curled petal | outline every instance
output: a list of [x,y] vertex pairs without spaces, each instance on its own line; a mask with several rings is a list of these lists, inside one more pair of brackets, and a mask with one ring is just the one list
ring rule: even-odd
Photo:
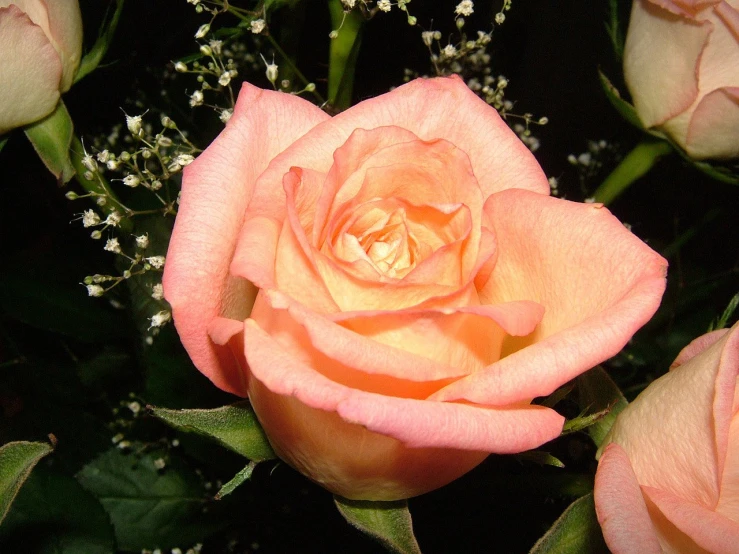
[[277,154],[318,123],[329,117],[309,102],[290,95],[262,90],[245,83],[235,109],[235,113],[225,129],[204,153],[185,169],[180,208],[170,244],[164,276],[165,296],[172,306],[174,320],[183,343],[196,366],[220,388],[238,394],[245,394],[239,368],[227,348],[213,344],[207,334],[207,323],[219,315],[242,321],[247,317],[256,294],[255,287],[245,279],[229,275],[229,268],[242,227],[245,210],[251,196],[255,180]]

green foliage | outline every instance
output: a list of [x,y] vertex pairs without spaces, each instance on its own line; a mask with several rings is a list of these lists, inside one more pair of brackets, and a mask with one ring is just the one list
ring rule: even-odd
[[618,60],[621,61],[623,57],[625,39],[625,35],[621,21],[621,14],[619,8],[620,0],[608,0],[608,20],[606,23],[606,31],[609,37],[615,54]]
[[122,11],[124,0],[115,0],[116,4],[115,10],[110,17],[105,19],[101,25],[97,39],[92,48],[82,59],[74,80],[75,84],[98,67],[105,55],[112,42]]
[[95,497],[83,489],[73,477],[39,467],[32,474],[18,496],[8,516],[0,528],[0,551],[42,554],[113,554],[116,550],[113,529],[104,509]]
[[251,462],[241,470],[228,482],[221,487],[215,498],[220,499],[230,494],[238,487],[246,481],[250,479],[256,466],[256,462]]
[[600,528],[596,517],[594,503],[592,494],[588,494],[574,501],[555,522],[546,534],[535,544],[528,554],[570,554],[574,553],[605,554],[609,552],[604,542]]
[[633,105],[623,99],[619,91],[602,71],[599,71],[599,77],[602,88],[609,101],[619,114],[628,122],[640,130],[645,130],[639,118]]
[[[206,496],[201,478],[181,460],[172,454],[152,452],[141,455],[123,453],[119,448],[112,448],[81,469],[77,477],[81,485],[98,499],[108,514],[114,526],[118,547],[123,550],[134,552],[144,549],[165,548],[194,544],[223,527],[215,511],[207,509],[211,502]],[[160,459],[166,462],[161,470],[157,463]]]
[[516,458],[540,465],[547,465],[560,468],[564,468],[565,464],[556,457],[549,453],[543,451],[533,450],[531,451],[523,452],[516,455]]
[[14,499],[22,486],[39,460],[50,453],[53,449],[50,444],[37,442],[18,441],[8,443],[0,447],[0,524],[7,514]]
[[212,438],[223,446],[256,462],[273,459],[275,455],[249,403],[245,401],[209,410],[204,409],[176,410],[152,407],[153,414],[175,428],[185,431],[191,431]]
[[413,532],[411,516],[406,501],[382,502],[362,501],[350,500],[335,496],[334,501],[340,513],[350,524],[364,533],[380,542],[388,551],[398,554],[420,554],[420,549]]
[[724,311],[709,327],[708,332],[727,327],[739,304],[739,292],[732,297]]
[[340,111],[348,108],[351,104],[356,63],[361,45],[364,19],[360,11],[356,10],[345,12],[341,0],[330,0],[329,7],[333,29],[341,27],[336,38],[331,39],[329,57],[328,92],[328,102],[335,110]]
[[592,420],[587,427],[587,431],[596,446],[600,446],[613,425],[618,415],[628,404],[624,396],[605,370],[599,366],[583,374],[577,378],[578,401],[581,409],[593,412],[598,416]]
[[24,128],[26,135],[48,170],[62,183],[68,182],[75,174],[75,170],[70,159],[70,149],[73,133],[73,123],[64,103],[60,100],[55,110],[43,119]]

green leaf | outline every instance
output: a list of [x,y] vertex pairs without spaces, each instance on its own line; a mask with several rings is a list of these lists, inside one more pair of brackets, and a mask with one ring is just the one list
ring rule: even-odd
[[113,554],[116,550],[113,529],[107,514],[99,502],[72,477],[40,467],[31,475],[19,494],[8,516],[0,528],[0,551],[41,554]]
[[608,99],[613,106],[625,120],[640,130],[645,130],[639,118],[633,105],[624,100],[617,89],[603,72],[599,70],[599,76],[602,87]]
[[334,500],[340,513],[350,524],[365,534],[380,542],[388,551],[399,554],[420,554],[421,551],[413,532],[411,516],[408,509],[407,501],[380,502],[349,500],[335,495]]
[[94,70],[95,70],[104,57],[111,43],[122,12],[124,0],[116,0],[116,8],[112,15],[108,20],[107,16],[101,25],[97,39],[91,50],[82,58],[80,65],[74,79],[75,83],[79,81]]
[[551,454],[543,451],[532,450],[532,451],[523,452],[515,455],[517,459],[526,461],[542,465],[547,465],[560,468],[564,468],[565,464],[560,460]]
[[0,447],[0,524],[7,514],[19,490],[30,474],[32,469],[40,459],[52,452],[52,446],[46,443],[18,441],[8,443]]
[[273,459],[275,455],[259,423],[253,410],[247,400],[230,405],[214,409],[173,410],[164,408],[149,407],[154,415],[177,429],[194,432],[214,439],[225,447],[256,462]]
[[603,368],[598,366],[577,378],[579,404],[582,410],[594,411],[598,413],[608,410],[606,414],[597,418],[587,429],[588,433],[596,446],[600,446],[613,425],[619,413],[629,404],[615,383]]
[[622,60],[623,56],[625,37],[621,26],[619,10],[619,0],[609,0],[609,5],[608,14],[609,18],[606,24],[606,29],[612,44],[615,53],[619,61]]
[[223,485],[215,497],[216,500],[219,500],[233,492],[235,489],[246,481],[250,479],[256,466],[256,462],[251,462],[237,473],[230,481]]
[[73,123],[64,103],[60,100],[55,110],[43,119],[24,128],[26,134],[37,153],[49,171],[58,179],[65,184],[76,174],[70,158],[70,149],[73,133]]
[[600,554],[608,554],[608,549],[604,542],[601,530],[597,520],[592,492],[574,501],[562,514],[542,538],[534,546],[528,554],[568,554],[577,553]]
[[715,322],[712,322],[709,327],[708,332],[719,329],[726,328],[731,318],[739,305],[739,292],[732,297],[727,306],[721,316],[717,318]]
[[338,36],[330,41],[328,84],[328,101],[331,106],[338,111],[348,108],[351,104],[356,63],[361,45],[364,19],[360,10],[344,11],[344,6],[341,0],[329,0],[329,7],[333,29],[338,31]]
[[[77,476],[82,486],[98,498],[108,514],[115,528],[119,549],[136,552],[146,549],[175,547],[199,542],[225,525],[213,510],[204,513],[209,503],[202,483],[198,475],[178,458],[153,452],[142,455],[126,454],[116,448],[112,448],[82,469]],[[160,470],[155,462],[160,458],[166,461],[166,466]]]

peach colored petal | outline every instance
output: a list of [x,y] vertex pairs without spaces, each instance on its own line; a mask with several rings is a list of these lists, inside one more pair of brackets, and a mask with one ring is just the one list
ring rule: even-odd
[[720,489],[727,453],[737,375],[739,371],[739,325],[735,329],[653,383],[620,415],[610,434],[610,440],[621,445],[630,457],[639,481],[642,485],[658,489],[708,509],[713,509],[719,501]]
[[674,14],[688,17],[692,17],[700,10],[708,6],[718,4],[722,0],[647,0],[654,5],[662,8]]
[[[345,387],[333,382],[289,355],[252,320],[247,320],[245,327],[245,352],[251,370],[250,375],[261,387],[250,384],[250,397],[260,419],[278,452],[297,468],[332,491],[342,490],[347,496],[380,499],[395,499],[421,493],[441,485],[439,475],[421,472],[411,465],[401,469],[416,484],[395,483],[381,472],[398,473],[397,456],[389,469],[387,463],[378,462],[376,466],[367,466],[369,458],[379,445],[384,452],[387,437],[397,439],[413,449],[434,448],[453,449],[440,455],[437,469],[445,483],[482,461],[486,452],[516,452],[532,448],[554,438],[561,432],[563,418],[551,410],[536,406],[522,406],[495,409],[459,404],[447,404],[377,395]],[[315,412],[309,408],[337,413],[343,421],[366,427],[370,434],[356,434],[361,428],[335,420],[327,427],[316,425]],[[362,465],[362,472],[373,474],[355,482],[336,482],[335,472]],[[464,459],[463,471],[450,478],[449,470],[442,467],[446,462],[455,467],[458,459]],[[284,413],[288,398],[293,412],[288,418]],[[367,488],[366,479],[371,478],[377,489]],[[343,440],[339,451],[328,445]],[[271,432],[273,425],[281,425],[279,433]],[[472,451],[467,455],[458,450]]]
[[[694,159],[715,158],[723,158],[727,159],[739,156],[739,86],[721,88],[707,94],[702,98],[693,113],[687,133],[685,148],[689,155]],[[735,56],[739,61],[739,42],[735,42]],[[738,78],[736,80],[739,84],[739,62],[736,62]]]
[[[437,382],[464,375],[463,368],[445,365],[438,360],[414,354],[404,349],[391,347],[349,330],[337,322],[314,312],[278,291],[264,291],[255,304],[252,318],[271,336],[284,344],[290,341],[292,337],[305,336],[311,347],[329,358],[343,364],[349,369],[354,369],[368,375],[384,375],[395,379],[419,383],[430,381]],[[323,373],[323,367],[317,363],[311,365]]]
[[60,55],[63,67],[63,74],[61,84],[61,91],[66,92],[71,86],[80,63],[82,51],[83,33],[82,19],[78,0],[45,0],[48,11],[49,30],[51,39]]
[[699,547],[712,554],[733,554],[739,542],[739,524],[714,511],[694,502],[688,501],[669,492],[652,487],[642,486],[642,491],[664,516],[667,520],[688,537]]
[[544,311],[543,307],[532,302],[521,301],[491,306],[470,306],[444,310],[423,309],[413,309],[393,311],[334,313],[330,319],[360,335],[371,338],[379,343],[398,348],[442,363],[448,366],[460,368],[465,375],[471,374],[499,358],[503,341],[507,335],[527,335],[534,329],[541,319]]
[[734,0],[732,7],[732,2],[724,0],[718,3],[715,8],[714,13],[720,18],[727,29],[735,38],[739,42],[739,3]]
[[[733,521],[739,526],[739,418],[736,414],[736,405],[733,418],[730,428],[723,474],[722,476],[719,501],[715,509],[719,513]],[[735,394],[734,403],[739,402],[739,394]]]
[[164,273],[165,296],[172,306],[175,323],[183,343],[195,365],[218,386],[230,392],[242,394],[240,372],[227,348],[214,345],[207,335],[206,326],[211,319],[220,315],[242,321],[249,313],[256,291],[252,284],[242,278],[229,276],[229,267],[243,223],[243,217],[257,177],[277,154],[314,126],[329,117],[314,106],[295,96],[262,90],[245,83],[239,96],[234,115],[225,129],[206,151],[185,169],[180,208],[173,232]]
[[594,495],[596,512],[606,543],[613,554],[661,554],[662,550],[654,531],[640,487],[632,468],[628,457],[620,446],[612,443],[607,446],[600,458],[595,478]]
[[437,400],[465,400],[487,404],[507,404],[549,394],[562,384],[619,352],[635,331],[647,321],[658,307],[665,285],[666,262],[631,233],[606,209],[597,205],[576,203],[519,190],[509,190],[491,196],[486,203],[485,210],[495,229],[498,245],[496,266],[486,284],[479,289],[481,303],[489,305],[518,300],[530,300],[547,308],[543,320],[533,335],[504,344],[504,358],[481,371],[457,382],[437,393]]
[[255,204],[279,219],[283,216],[284,192],[276,185],[291,166],[308,168],[321,172],[328,172],[333,162],[331,156],[349,137],[357,129],[372,129],[391,125],[406,129],[423,140],[433,140],[441,137],[457,146],[469,156],[472,167],[485,197],[495,192],[510,188],[521,188],[545,194],[549,194],[549,184],[540,167],[531,153],[501,119],[496,111],[470,91],[461,79],[455,76],[450,78],[418,79],[381,96],[363,101],[318,126],[273,160],[268,169],[259,180],[254,198]]
[[670,370],[671,370],[683,364],[702,352],[719,340],[728,332],[728,329],[720,329],[705,334],[693,340],[684,348],[680,352],[676,358],[670,366]]
[[41,27],[34,24],[29,17],[14,5],[7,7],[0,7],[0,50],[4,59],[0,66],[0,135],[14,128],[36,121],[53,111],[60,98],[59,91],[62,67],[59,57]]
[[[653,4],[648,0],[634,0],[624,53],[624,76],[640,119],[646,128],[660,125],[688,109],[698,96],[698,65],[712,28],[711,22],[699,22],[669,12]],[[683,135],[676,135],[677,140]]]

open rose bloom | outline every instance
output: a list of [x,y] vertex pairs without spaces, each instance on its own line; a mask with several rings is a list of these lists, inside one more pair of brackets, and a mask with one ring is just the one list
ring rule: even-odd
[[363,102],[332,118],[298,97],[244,85],[232,119],[218,138],[185,172],[181,203],[165,268],[164,287],[180,337],[197,367],[220,388],[249,398],[277,454],[293,467],[336,494],[355,499],[401,499],[440,487],[475,467],[490,453],[514,453],[534,448],[560,435],[564,419],[554,411],[531,402],[616,353],[657,308],[664,288],[666,263],[602,207],[550,198],[548,182],[534,158],[496,113],[455,77],[414,81],[387,94]]
[[606,441],[607,445],[600,459],[595,482],[595,504],[606,542],[614,554],[689,553],[731,554],[739,551],[739,338],[739,323],[731,329],[712,332],[695,340],[680,353],[668,374],[655,381],[628,407],[620,414]]
[[78,0],[0,0],[0,135],[16,127],[31,123],[46,116],[55,109],[61,94],[71,87],[81,59],[83,32]]
[[624,52],[624,75],[638,115],[644,126],[663,131],[694,159],[739,157],[739,0],[634,0]]

